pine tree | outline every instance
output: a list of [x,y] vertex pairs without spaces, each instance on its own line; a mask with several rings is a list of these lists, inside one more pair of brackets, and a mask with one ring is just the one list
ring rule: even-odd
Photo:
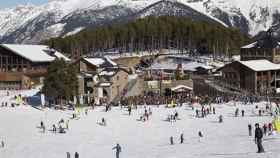
[[78,84],[77,73],[75,67],[66,62],[64,59],[56,59],[48,68],[47,76],[46,77],[44,81],[43,93],[52,100],[56,103],[60,103],[61,104],[63,100],[65,101],[69,101],[71,97],[77,95]]

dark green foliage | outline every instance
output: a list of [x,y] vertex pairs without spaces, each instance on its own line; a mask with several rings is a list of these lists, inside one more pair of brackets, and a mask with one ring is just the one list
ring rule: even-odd
[[43,91],[48,97],[52,98],[56,101],[60,100],[68,100],[73,96],[77,95],[78,83],[77,73],[75,70],[74,65],[71,65],[67,63],[62,59],[56,59],[48,68],[48,73],[44,81],[44,84]]
[[200,53],[212,53],[215,55],[221,55],[227,53],[239,53],[240,46],[249,42],[249,38],[241,33],[238,29],[230,28],[226,28],[222,25],[203,21],[194,21],[190,19],[182,17],[176,17],[165,16],[161,17],[148,17],[125,24],[117,24],[109,26],[104,26],[92,29],[87,29],[75,35],[62,38],[55,38],[45,42],[49,45],[53,45],[57,49],[65,53],[70,53],[73,55],[80,55],[113,49],[117,49],[121,52],[128,52],[149,51],[167,48],[175,48],[181,50],[193,50],[197,49]]

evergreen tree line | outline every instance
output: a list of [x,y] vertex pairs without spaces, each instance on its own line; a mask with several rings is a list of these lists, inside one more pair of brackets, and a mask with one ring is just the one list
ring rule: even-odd
[[221,55],[229,55],[233,53],[238,53],[241,46],[249,41],[248,37],[235,28],[227,28],[217,23],[211,23],[203,21],[196,21],[183,17],[164,16],[162,17],[148,17],[124,24],[117,24],[97,27],[99,28],[86,29],[75,35],[64,37],[54,38],[46,41],[46,44],[62,52],[74,55],[93,54],[96,52],[100,52],[112,50],[117,50],[121,52],[154,51],[152,50],[167,49],[190,50],[197,50],[201,53],[211,53]]

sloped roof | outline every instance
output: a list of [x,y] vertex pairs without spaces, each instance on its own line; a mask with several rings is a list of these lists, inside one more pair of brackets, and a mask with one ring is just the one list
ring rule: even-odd
[[83,59],[92,65],[93,65],[97,67],[116,67],[117,65],[117,64],[108,58],[102,57],[87,57],[83,58]]
[[[24,58],[33,62],[50,62],[56,59],[57,58],[62,58],[67,61],[71,60],[59,52],[58,51],[49,49],[49,47],[45,45],[29,45],[11,44],[1,44],[0,46],[1,46],[13,52],[18,55],[22,56]],[[53,50],[54,52],[53,56],[47,53]]]
[[[153,63],[150,68],[150,69],[155,70],[177,70],[178,64],[178,63],[166,61],[165,62],[157,63]],[[200,67],[208,70],[213,69],[213,67],[205,64],[204,63],[194,62],[190,62],[186,63],[182,63],[182,69],[185,71],[197,71],[197,67],[198,68]]]
[[194,88],[183,85],[179,85],[170,89],[173,91],[177,91],[181,89],[187,89],[192,91],[193,89]]
[[280,47],[280,43],[273,35],[269,30],[264,37],[259,39],[256,41],[248,45],[246,45],[240,48],[244,49],[257,48],[265,48],[270,49],[278,47]]
[[111,77],[115,75],[120,71],[125,71],[123,72],[129,73],[123,69],[119,68],[105,68],[105,69],[101,71],[98,75],[100,76]]
[[238,62],[247,67],[255,71],[263,71],[276,70],[280,70],[280,64],[275,64],[267,60],[251,60],[247,61],[235,61]]

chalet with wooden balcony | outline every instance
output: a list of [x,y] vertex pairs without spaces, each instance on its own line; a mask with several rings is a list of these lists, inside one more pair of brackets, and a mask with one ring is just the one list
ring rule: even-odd
[[0,89],[5,89],[9,88],[16,89],[22,89],[29,88],[33,84],[37,82],[42,82],[42,80],[47,71],[47,68],[50,64],[53,61],[57,58],[62,58],[68,61],[70,60],[65,56],[57,51],[53,49],[51,49],[47,46],[43,45],[29,45],[7,44],[0,44]]
[[271,31],[268,31],[265,37],[262,38],[248,45],[241,47],[241,61],[265,59],[277,64],[280,63],[280,43],[273,35]]
[[250,60],[246,61],[236,61],[226,65],[222,68],[221,67],[222,75],[221,82],[225,82],[228,85],[237,88],[242,89],[254,94],[264,95],[274,93],[278,91],[280,87],[280,64],[276,64],[271,62],[267,60]]

